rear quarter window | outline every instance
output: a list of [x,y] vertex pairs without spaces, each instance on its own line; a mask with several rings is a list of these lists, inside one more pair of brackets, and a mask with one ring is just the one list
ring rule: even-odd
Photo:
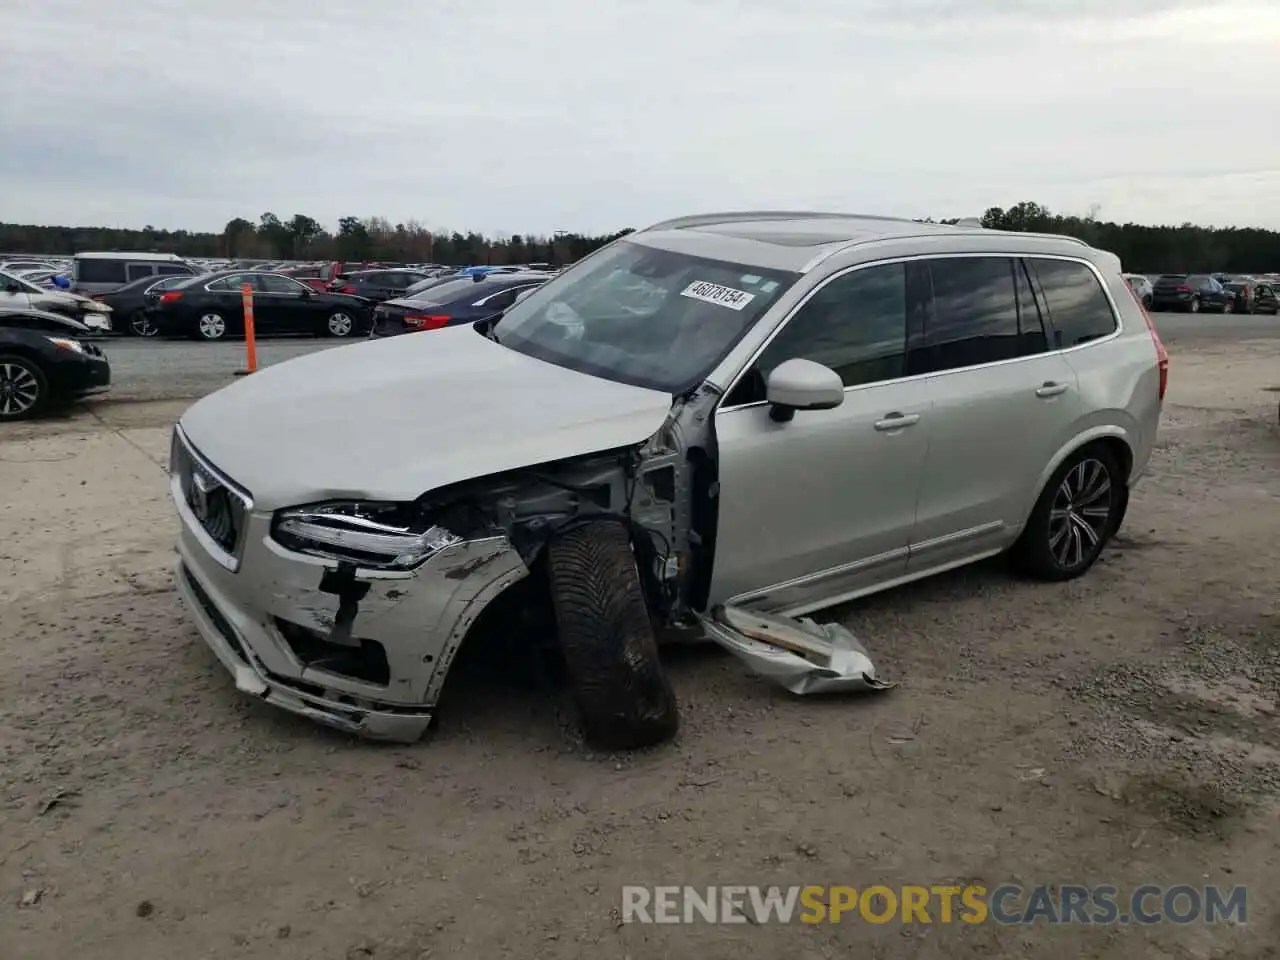
[[1117,329],[1117,320],[1111,304],[1097,276],[1090,267],[1083,263],[1074,261],[1029,258],[1027,262],[1040,284],[1052,325],[1055,349],[1066,349],[1108,336]]
[[86,283],[125,283],[127,278],[125,261],[114,259],[99,259],[87,258],[77,260],[75,265],[77,282]]

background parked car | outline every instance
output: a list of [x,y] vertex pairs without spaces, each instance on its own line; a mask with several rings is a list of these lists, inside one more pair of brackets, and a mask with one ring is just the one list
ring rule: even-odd
[[31,310],[49,312],[69,316],[98,332],[108,332],[111,328],[111,309],[104,304],[98,303],[89,298],[61,290],[49,290],[7,273],[0,273],[0,310]]
[[81,323],[61,315],[24,309],[0,311],[0,422],[22,419],[36,414],[49,405],[107,389],[110,383],[110,365],[101,348],[86,338],[92,332]]
[[70,274],[73,292],[88,295],[110,292],[134,280],[157,275],[164,276],[174,275],[193,276],[199,272],[195,266],[172,254],[125,252],[87,252],[76,255],[72,263]]
[[1124,278],[1145,308],[1151,309],[1153,298],[1153,283],[1147,276],[1139,274],[1123,274]]
[[1152,310],[1174,310],[1196,313],[1203,311],[1229,313],[1234,311],[1234,295],[1225,289],[1219,281],[1208,275],[1165,274],[1153,286]]
[[363,333],[368,327],[371,302],[354,296],[319,292],[291,278],[276,273],[233,271],[222,271],[189,279],[161,293],[155,308],[149,315],[161,335],[217,340],[243,332],[243,305],[241,287],[246,284],[253,287],[255,332],[262,335],[291,333],[347,337]]
[[1253,313],[1265,314],[1275,316],[1280,312],[1280,298],[1277,294],[1277,289],[1275,284],[1268,282],[1258,282],[1254,288]]
[[363,297],[373,301],[380,302],[405,295],[411,286],[429,278],[424,272],[402,269],[373,269],[353,272],[331,282],[329,287],[330,291]]
[[113,329],[119,332],[144,337],[153,337],[158,332],[148,313],[158,302],[160,292],[185,282],[190,278],[186,276],[147,276],[129,283],[107,294],[97,294],[92,299],[105,304],[113,310]]
[[1224,288],[1233,298],[1233,310],[1236,312],[1252,314],[1256,312],[1257,301],[1256,282],[1250,278],[1233,278],[1222,282]]
[[429,287],[414,297],[391,300],[378,305],[374,310],[370,337],[378,338],[435,329],[482,320],[500,313],[512,304],[520,294],[543,284],[550,278],[551,274],[527,272],[454,277],[446,282]]

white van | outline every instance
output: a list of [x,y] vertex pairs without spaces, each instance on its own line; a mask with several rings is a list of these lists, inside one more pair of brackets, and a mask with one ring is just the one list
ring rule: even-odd
[[196,275],[202,271],[175,254],[130,252],[86,252],[75,255],[70,272],[71,288],[74,292],[89,296],[111,292],[127,283],[149,276]]

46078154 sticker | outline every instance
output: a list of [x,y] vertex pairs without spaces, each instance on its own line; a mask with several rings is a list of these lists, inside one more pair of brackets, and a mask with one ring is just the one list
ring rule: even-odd
[[682,291],[680,295],[693,299],[722,306],[739,312],[754,299],[755,294],[705,281],[693,281]]

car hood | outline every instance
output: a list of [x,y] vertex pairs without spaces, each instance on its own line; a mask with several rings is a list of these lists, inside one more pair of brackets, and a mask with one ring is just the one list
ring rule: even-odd
[[201,454],[252,494],[258,509],[271,509],[330,499],[408,500],[456,482],[643,442],[663,425],[673,402],[668,394],[594,377],[523,355],[487,339],[468,325],[332,348],[265,368],[200,400],[183,415],[180,426]]
[[39,295],[31,295],[31,304],[34,309],[47,310],[72,306],[81,307],[87,304],[92,304],[100,311],[105,305],[99,305],[89,297],[62,291],[47,291]]

